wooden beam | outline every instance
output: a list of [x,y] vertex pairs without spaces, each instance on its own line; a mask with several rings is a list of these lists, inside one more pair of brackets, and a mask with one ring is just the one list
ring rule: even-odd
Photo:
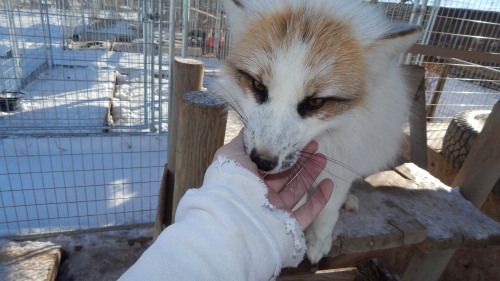
[[428,253],[421,251],[415,254],[405,272],[402,277],[401,281],[438,281],[440,277],[446,268],[449,261],[453,256],[456,250],[453,249],[441,251]]
[[414,44],[408,51],[408,53],[419,54],[430,56],[438,56],[442,57],[455,58],[467,61],[473,61],[489,63],[500,63],[500,53],[481,52],[469,51],[457,49],[441,47],[426,45],[418,44]]
[[461,60],[452,58],[446,58],[442,57],[444,58],[439,58],[446,62],[452,64],[453,67],[456,68],[462,69],[467,71],[487,77],[490,79],[495,80],[500,80],[500,71],[488,66],[480,65]]
[[452,186],[459,186],[461,192],[464,197],[473,203],[476,207],[480,207],[484,202],[500,176],[500,101],[497,102],[485,123],[483,128],[478,136],[453,182]]
[[451,66],[449,64],[445,64],[447,65],[442,66],[440,73],[438,82],[434,91],[432,95],[431,96],[431,100],[427,109],[427,118],[431,119],[434,115],[440,99],[442,91],[444,87],[447,77],[449,71]]
[[408,74],[409,80],[408,86],[411,91],[412,104],[411,105],[409,122],[410,126],[410,149],[411,161],[423,169],[427,169],[427,147],[426,143],[427,138],[426,119],[425,90],[425,68],[415,65],[406,65],[405,68]]
[[313,273],[300,273],[295,275],[285,276],[281,276],[276,279],[278,281],[297,281],[301,280],[318,281],[352,281],[356,278],[357,274],[356,268],[342,268],[344,269],[339,269],[319,270]]

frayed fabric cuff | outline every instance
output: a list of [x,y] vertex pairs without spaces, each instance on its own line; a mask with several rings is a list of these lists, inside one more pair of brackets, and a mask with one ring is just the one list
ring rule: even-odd
[[[257,176],[233,160],[229,159],[224,156],[219,156],[212,165],[231,182],[233,182],[231,189],[235,195],[239,197],[244,201],[250,202],[258,204],[267,217],[271,217],[269,228],[270,232],[270,239],[278,240],[273,243],[282,244],[278,246],[280,253],[280,267],[293,267],[297,266],[303,259],[306,249],[306,243],[304,235],[297,220],[289,215],[291,214],[283,210],[276,208],[267,198],[268,189],[264,182]],[[256,189],[262,191],[257,193]],[[279,267],[277,274],[279,273]]]

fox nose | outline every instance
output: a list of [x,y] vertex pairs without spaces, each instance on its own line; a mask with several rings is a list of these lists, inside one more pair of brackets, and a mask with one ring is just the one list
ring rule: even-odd
[[277,157],[274,158],[270,157],[260,154],[254,149],[250,152],[250,156],[251,160],[255,163],[260,170],[265,172],[273,170],[276,167],[277,163]]

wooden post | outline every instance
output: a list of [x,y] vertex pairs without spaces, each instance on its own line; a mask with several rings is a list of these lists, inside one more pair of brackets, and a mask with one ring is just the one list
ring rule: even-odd
[[[179,116],[180,112],[179,105],[182,101],[183,96],[188,92],[193,91],[199,91],[203,88],[204,70],[204,66],[203,62],[191,59],[183,59],[177,58],[174,63],[172,103],[170,117],[168,130],[169,134],[168,144],[169,148],[168,153],[168,161],[169,171],[172,172],[175,170],[176,158],[175,152],[178,138],[178,132]],[[170,182],[174,178],[167,180]]]
[[178,141],[176,151],[175,178],[172,210],[172,216],[175,215],[175,210],[180,199],[188,189],[200,187],[203,182],[203,178],[206,170],[211,163],[216,150],[224,144],[224,139],[227,120],[227,113],[225,110],[221,99],[217,97],[214,93],[205,91],[201,92],[193,92],[187,93],[182,101],[179,105],[180,115],[179,114]]
[[500,101],[497,101],[484,125],[482,130],[475,141],[462,166],[454,180],[452,186],[459,186],[463,196],[474,204],[478,208],[483,204],[494,186],[500,175]]
[[447,77],[450,68],[450,64],[446,64],[441,68],[439,79],[436,88],[431,97],[431,100],[427,109],[427,119],[432,119],[430,118],[434,117],[435,111],[439,102]]
[[411,260],[402,277],[401,281],[438,281],[455,252],[455,249],[450,249],[448,250],[439,251],[435,252],[425,252],[421,250],[417,250],[417,251]]
[[[498,179],[500,172],[500,129],[500,101],[498,101],[494,107],[485,124],[481,132],[474,143],[465,161],[454,180],[452,186],[458,186],[463,196],[470,201],[478,208],[482,205]],[[457,249],[449,249],[447,250],[432,252],[420,252],[412,259],[402,278],[403,281],[416,281],[420,280],[437,281],[446,268],[446,267]]]
[[173,195],[173,188],[175,180],[175,154],[178,136],[179,104],[184,94],[190,91],[197,91],[202,90],[204,74],[204,63],[196,60],[176,58],[173,67],[173,91],[171,97],[171,110],[168,131],[168,157],[167,166],[163,174],[162,183],[160,187],[157,211],[153,236],[154,240],[164,228],[172,223]]
[[412,100],[409,119],[410,131],[410,153],[411,161],[423,169],[427,169],[428,160],[427,159],[427,133],[426,124],[425,93],[425,68],[415,65],[406,65],[404,66],[409,76],[409,81],[408,85],[411,91],[411,96]]

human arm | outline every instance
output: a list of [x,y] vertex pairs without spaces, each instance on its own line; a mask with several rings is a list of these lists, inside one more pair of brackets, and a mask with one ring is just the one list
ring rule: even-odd
[[[309,187],[306,182],[284,186],[285,177],[266,176],[263,181],[256,169],[250,167],[253,163],[242,151],[241,139],[236,139],[231,143],[221,148],[217,153],[212,164],[206,172],[203,185],[200,189],[189,190],[180,201],[176,214],[175,223],[164,230],[153,244],[134,265],[119,280],[268,280],[278,275],[281,268],[287,266],[295,266],[302,260],[305,250],[304,238],[301,229],[305,228],[324,205],[321,200],[327,200],[331,193],[332,186],[327,182],[320,184],[319,192],[314,193],[307,204],[293,212],[290,211]],[[316,178],[324,167],[324,163],[318,162],[311,166],[310,176]]]

